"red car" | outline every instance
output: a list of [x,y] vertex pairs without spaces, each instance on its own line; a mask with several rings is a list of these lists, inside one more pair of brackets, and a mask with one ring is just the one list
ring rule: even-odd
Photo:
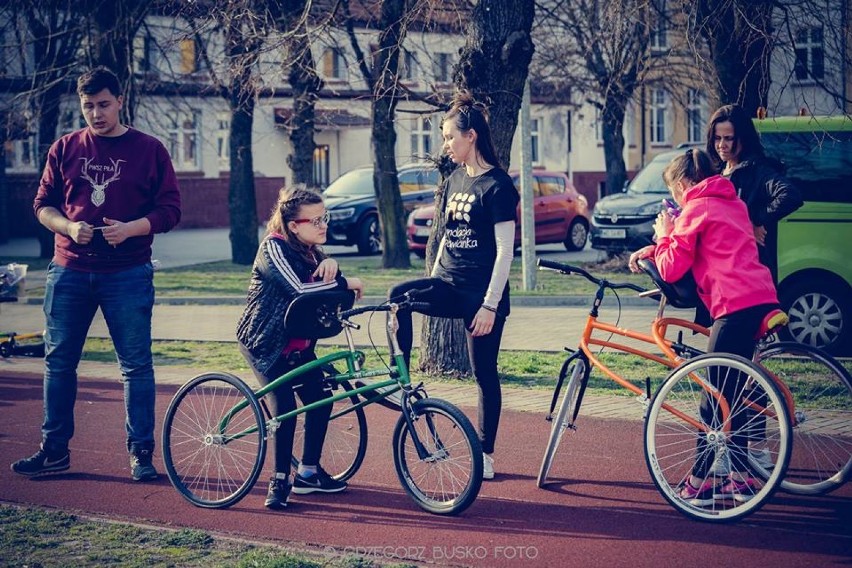
[[[578,192],[564,173],[533,170],[533,183],[535,232],[536,244],[563,243],[567,250],[572,251],[582,250],[586,243],[590,222],[587,198]],[[434,214],[434,204],[415,208],[409,216],[407,230],[409,248],[421,258],[425,257],[426,245],[431,232]],[[520,246],[521,230],[518,222],[515,237],[515,247]],[[519,182],[519,172],[509,172],[517,188]],[[519,205],[518,220],[521,215]]]

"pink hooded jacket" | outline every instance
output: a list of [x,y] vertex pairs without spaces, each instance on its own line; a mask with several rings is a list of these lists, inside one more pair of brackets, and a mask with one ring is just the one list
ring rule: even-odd
[[757,305],[779,303],[770,270],[759,262],[757,245],[745,203],[736,194],[736,190],[730,181],[720,176],[713,176],[688,189],[684,193],[682,213],[674,220],[674,226],[670,235],[659,238],[654,253],[655,263],[664,281],[676,282],[691,269],[698,287],[698,293],[714,319]]

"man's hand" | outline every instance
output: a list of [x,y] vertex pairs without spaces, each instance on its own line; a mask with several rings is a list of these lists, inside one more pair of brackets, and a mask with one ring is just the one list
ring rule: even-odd
[[83,221],[73,222],[69,222],[66,227],[67,235],[76,243],[82,245],[89,244],[93,238],[94,230],[93,226]]

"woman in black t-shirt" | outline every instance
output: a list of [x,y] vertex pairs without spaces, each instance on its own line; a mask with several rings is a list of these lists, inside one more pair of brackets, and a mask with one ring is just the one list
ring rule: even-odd
[[[472,367],[479,389],[478,428],[484,454],[484,479],[494,478],[493,453],[502,404],[502,397],[497,368],[497,357],[506,317],[509,313],[508,277],[513,254],[516,214],[519,196],[510,177],[500,166],[494,148],[485,110],[466,93],[459,93],[442,123],[443,149],[453,162],[460,165],[448,179],[446,204],[443,213],[446,219],[445,230],[431,277],[405,282],[392,288],[388,296],[393,299],[411,289],[432,289],[417,299],[430,305],[424,314],[437,317],[460,318],[464,320]],[[398,341],[408,364],[413,338],[411,311],[402,311],[398,313],[399,322]]]

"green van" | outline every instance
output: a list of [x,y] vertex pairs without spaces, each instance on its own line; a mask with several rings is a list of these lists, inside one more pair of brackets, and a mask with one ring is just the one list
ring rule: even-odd
[[798,116],[769,118],[754,121],[767,155],[782,161],[787,168],[786,175],[801,191],[805,204],[779,224],[778,257],[780,299],[791,320],[786,332],[789,338],[825,349],[835,354],[847,354],[852,346],[849,335],[852,328],[852,119],[843,116],[833,117]]

